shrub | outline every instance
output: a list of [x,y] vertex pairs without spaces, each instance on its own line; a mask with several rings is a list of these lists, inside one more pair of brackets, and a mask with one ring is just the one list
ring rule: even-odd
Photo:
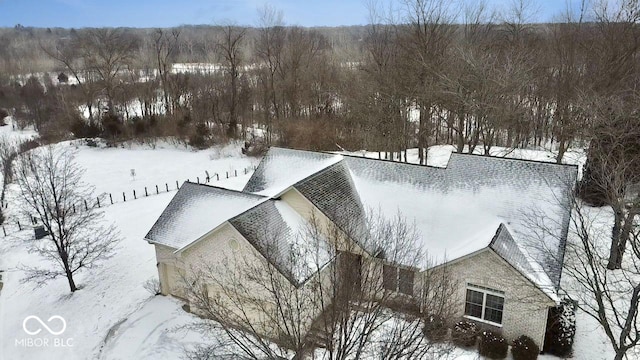
[[195,127],[194,131],[189,137],[188,141],[191,146],[198,149],[204,149],[208,147],[209,143],[210,131],[208,127],[205,123],[198,123]]
[[63,72],[61,72],[57,77],[58,81],[61,83],[67,83],[69,79],[67,75]]
[[471,347],[475,346],[479,330],[478,326],[475,323],[467,321],[458,321],[454,326],[452,330],[452,339],[453,343],[459,346],[464,347]]
[[575,304],[568,300],[563,300],[560,305],[549,310],[549,320],[545,340],[544,349],[545,353],[549,353],[561,357],[566,357],[571,355],[576,330],[575,325]]
[[540,352],[540,349],[530,337],[523,335],[513,341],[511,350],[514,360],[536,360]]
[[2,120],[7,117],[9,116],[9,112],[6,109],[0,108],[0,120]]
[[107,113],[103,116],[102,121],[102,126],[103,130],[102,134],[104,138],[116,138],[120,136],[123,132],[123,126],[122,122],[118,116],[114,114]]
[[447,333],[447,328],[445,320],[441,316],[435,315],[428,315],[425,319],[425,323],[423,331],[426,338],[434,342],[439,342],[445,340]]
[[154,278],[147,280],[143,285],[144,288],[150,293],[155,296],[161,294],[161,288],[159,280],[155,278]]
[[97,137],[101,134],[102,130],[99,125],[94,122],[87,121],[78,116],[73,119],[71,124],[70,129],[73,134],[75,138],[92,138]]
[[486,330],[481,333],[478,349],[480,354],[481,355],[491,359],[502,359],[506,358],[508,351],[508,344],[504,337],[499,334],[489,330]]
[[248,141],[245,141],[244,147],[241,149],[242,153],[248,156],[257,157],[263,156],[267,152],[269,148],[264,140],[254,137]]
[[33,140],[28,140],[19,144],[19,148],[18,151],[19,153],[23,153],[36,148],[40,146],[40,144],[37,140],[31,139]]

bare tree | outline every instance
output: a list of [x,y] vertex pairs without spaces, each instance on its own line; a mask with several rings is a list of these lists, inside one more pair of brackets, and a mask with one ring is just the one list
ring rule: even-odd
[[[293,264],[293,277],[301,280],[294,285],[284,276],[282,269],[263,258],[259,260],[233,257],[220,264],[200,264],[190,270],[191,275],[185,275],[186,296],[195,312],[217,321],[199,323],[195,328],[216,334],[214,344],[189,353],[192,359],[200,359],[233,356],[250,359],[269,358],[283,358],[300,359],[313,353],[317,359],[348,359],[372,356],[383,359],[421,358],[425,356],[445,353],[450,350],[447,346],[434,344],[426,340],[423,334],[424,323],[422,313],[446,316],[456,288],[444,271],[423,276],[417,276],[416,266],[425,262],[417,246],[417,235],[413,226],[404,222],[401,216],[388,220],[373,214],[367,221],[370,232],[362,238],[362,228],[353,220],[343,221],[340,226],[322,225],[318,219],[312,219],[302,233],[296,235],[296,245],[284,261]],[[276,245],[285,234],[266,230],[261,241]],[[377,257],[363,255],[361,244],[377,249]],[[360,235],[358,243],[346,241],[345,234]]]
[[575,201],[569,237],[574,238],[567,246],[564,273],[566,278],[563,282],[565,289],[577,303],[578,307],[601,325],[615,353],[614,359],[619,360],[624,358],[629,351],[637,347],[640,340],[640,322],[638,316],[638,307],[640,303],[640,229],[637,222],[630,228],[629,243],[630,253],[618,270],[611,270],[607,268],[609,256],[608,246],[610,239],[607,226],[601,219],[611,219],[610,212],[588,206],[580,201]]
[[13,177],[13,162],[17,155],[20,145],[19,141],[14,141],[6,135],[0,136],[0,173],[2,177],[2,180],[0,192],[0,225],[6,220],[4,210],[5,198],[7,187],[11,182]]
[[100,80],[103,87],[103,92],[107,99],[108,103],[108,110],[110,114],[115,114],[114,103],[115,93],[119,84],[118,79],[122,72],[129,69],[128,66],[133,59],[134,53],[139,45],[136,37],[121,28],[113,29],[102,28],[98,29],[90,29],[80,35],[79,42],[81,49],[85,69],[94,73]]
[[217,43],[217,50],[222,57],[226,68],[226,75],[228,78],[230,86],[230,94],[228,103],[229,115],[229,119],[227,133],[230,137],[235,137],[237,132],[239,105],[240,96],[239,95],[241,67],[243,61],[242,50],[243,43],[246,35],[246,28],[231,25],[227,25],[222,28],[221,38]]
[[114,227],[104,224],[103,215],[96,203],[87,200],[93,198],[93,188],[82,181],[83,170],[73,162],[73,155],[67,151],[48,146],[44,148],[38,148],[20,156],[15,168],[15,178],[20,189],[19,197],[23,214],[35,219],[41,223],[48,234],[43,240],[28,239],[29,250],[38,254],[51,264],[46,267],[25,267],[26,275],[23,281],[28,282],[33,281],[40,285],[59,277],[67,277],[71,293],[79,289],[73,278],[77,272],[95,267],[111,256],[119,240],[119,236]]
[[156,64],[163,92],[163,97],[166,115],[172,115],[174,108],[173,104],[178,100],[173,99],[170,103],[169,97],[170,97],[171,66],[172,58],[175,56],[179,46],[180,30],[174,28],[170,33],[162,29],[158,29],[154,31],[153,38],[154,49]]

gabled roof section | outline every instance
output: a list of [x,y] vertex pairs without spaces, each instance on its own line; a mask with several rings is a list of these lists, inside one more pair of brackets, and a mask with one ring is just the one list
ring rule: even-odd
[[[577,177],[577,168],[573,166],[522,160],[458,154],[453,153],[446,168],[440,168],[349,156],[345,156],[345,161],[351,172],[355,186],[365,207],[382,209],[385,216],[392,217],[399,212],[409,222],[414,222],[422,238],[422,248],[438,261],[449,260],[465,255],[466,249],[472,250],[489,243],[493,236],[477,236],[490,224],[494,232],[500,222],[508,225],[517,248],[539,264],[555,285],[559,284],[570,214],[572,191]],[[534,231],[536,218],[545,219],[545,232]],[[502,254],[508,258],[517,252]]]
[[556,292],[557,288],[553,281],[547,275],[539,265],[532,262],[527,257],[521,250],[511,235],[505,224],[500,224],[495,236],[489,246],[497,254],[513,267],[535,284],[546,294],[553,300],[557,300]]
[[310,201],[326,216],[346,234],[353,239],[359,242],[369,253],[376,250],[368,248],[364,240],[366,237],[366,224],[365,211],[346,164],[342,160],[295,184],[294,188],[300,192],[304,197]]
[[236,228],[266,259],[295,286],[300,286],[312,275],[329,262],[333,256],[326,240],[318,234],[314,234],[306,221],[293,209],[282,200],[268,200],[229,220],[230,224]]
[[239,214],[267,199],[261,196],[210,186],[185,182],[168,205],[145,237],[148,241],[170,247],[174,249],[180,249],[197,240],[225,222],[231,217]]
[[294,184],[340,161],[342,156],[338,155],[272,147],[264,157],[243,190],[243,192],[246,192],[275,197]]

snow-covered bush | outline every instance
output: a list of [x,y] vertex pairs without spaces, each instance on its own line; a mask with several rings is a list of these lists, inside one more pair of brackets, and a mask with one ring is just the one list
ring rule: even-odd
[[491,359],[502,359],[506,358],[508,351],[508,344],[504,337],[499,334],[494,332],[490,330],[486,330],[481,333],[478,349],[480,354],[481,355]]
[[462,320],[456,323],[452,330],[452,339],[453,343],[459,346],[464,347],[472,347],[476,345],[477,337],[479,333],[479,329],[476,323]]
[[550,312],[549,327],[547,330],[544,349],[545,353],[549,353],[561,357],[566,357],[571,354],[576,330],[575,308],[575,304],[569,300],[563,300],[559,306],[552,308]]
[[512,346],[511,352],[514,360],[536,360],[540,352],[538,345],[528,336],[522,335],[513,341]]
[[447,335],[447,328],[445,320],[441,316],[435,315],[429,315],[425,317],[425,323],[423,331],[426,338],[433,342],[439,342],[445,340]]

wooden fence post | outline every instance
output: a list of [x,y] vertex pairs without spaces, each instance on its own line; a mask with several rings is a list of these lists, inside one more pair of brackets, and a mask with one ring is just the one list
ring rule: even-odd
[[17,225],[18,225],[20,232],[22,229],[21,225],[19,221],[19,220],[15,220],[17,221]]
[[177,180],[176,181],[176,189],[179,189],[179,184]]
[[148,196],[147,189],[146,185],[144,189],[145,189],[145,196]]
[[237,174],[237,170],[234,170],[234,176],[237,177],[238,175]]
[[5,227],[3,224],[2,227],[3,233],[5,237],[7,236]]
[[157,195],[158,193],[159,195],[159,192],[158,185],[155,185]]
[[165,183],[166,188],[166,192],[168,192],[169,191],[168,184],[169,183]]
[[123,201],[126,202],[126,195],[124,191],[123,194]]
[[112,195],[113,194],[109,193],[109,196],[111,204],[113,204],[113,200]]
[[197,179],[197,184],[200,184],[200,181],[198,176]]
[[229,177],[229,173],[227,170],[226,175],[227,180]]
[[86,199],[84,200],[85,210],[86,211],[88,211],[88,205]]
[[75,214],[76,212],[76,207],[74,203],[72,206],[73,213]]
[[100,203],[100,199],[98,195],[97,198],[97,205],[100,209],[101,206]]
[[214,174],[216,175],[216,180],[219,181],[219,174],[218,173]]
[[133,192],[134,200],[137,199],[136,192],[134,188]]

